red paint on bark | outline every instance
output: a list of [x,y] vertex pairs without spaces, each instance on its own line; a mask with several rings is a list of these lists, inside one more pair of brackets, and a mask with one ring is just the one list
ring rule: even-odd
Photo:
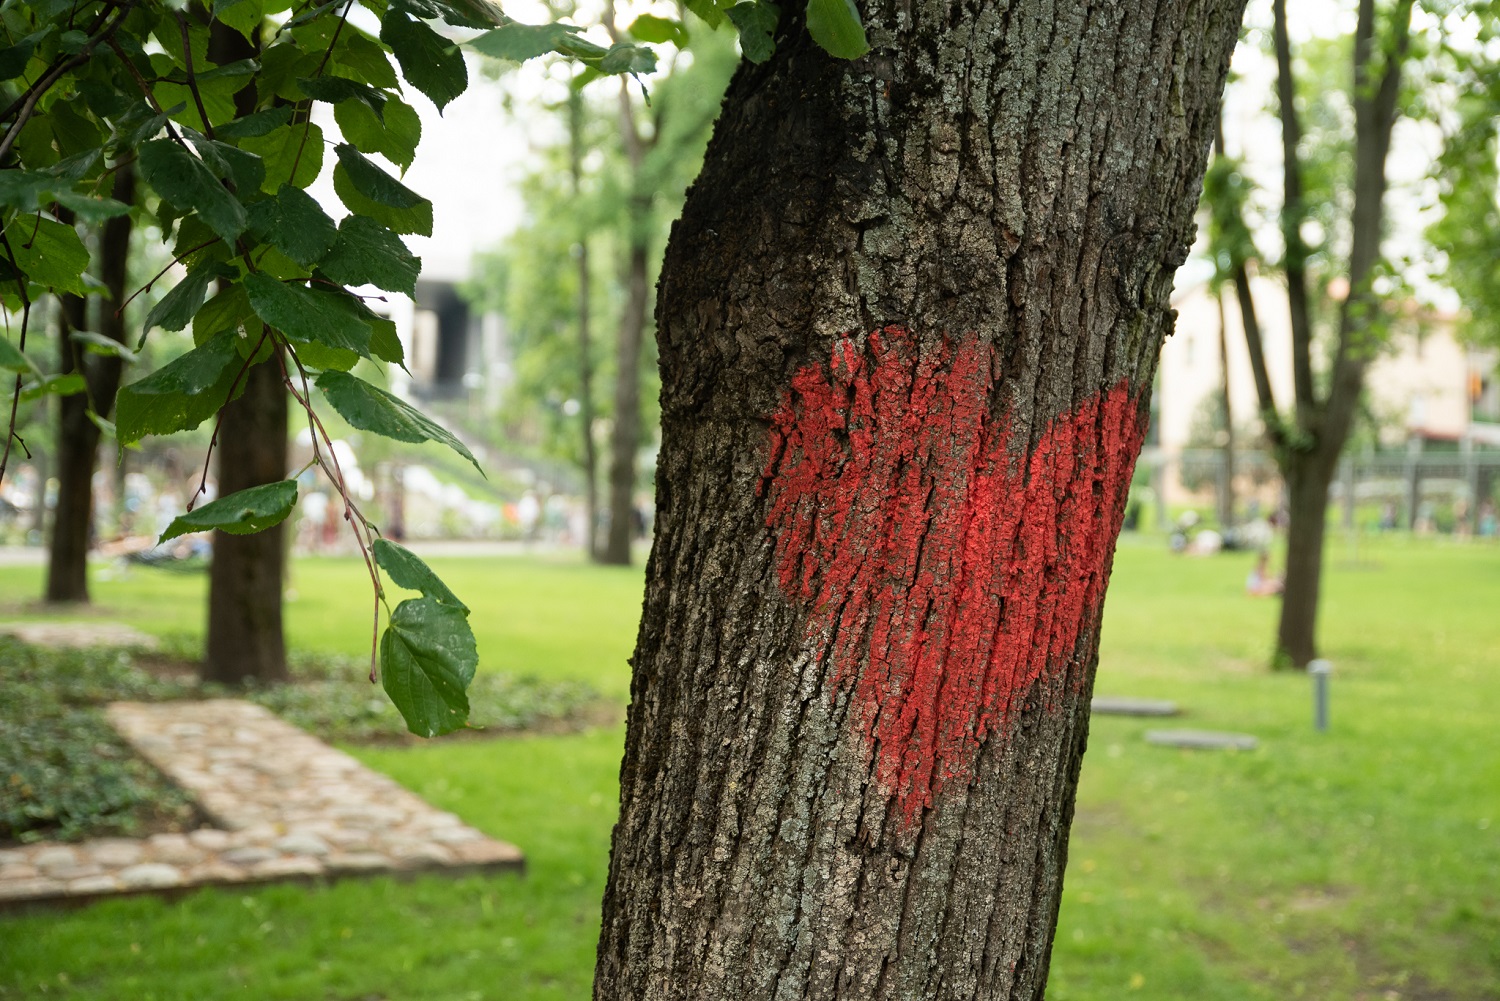
[[801,368],[773,421],[771,452],[764,479],[781,586],[809,605],[809,632],[828,664],[834,691],[853,689],[852,715],[871,755],[875,776],[910,826],[945,783],[969,781],[981,743],[1003,730],[1037,678],[1060,670],[1079,654],[1080,634],[1097,623],[1133,466],[1145,431],[1140,408],[1123,383],[1050,421],[1027,454],[1031,433],[991,414],[993,352],[972,336],[922,347],[901,327],[872,333],[864,349],[849,337],[834,344],[829,364]]

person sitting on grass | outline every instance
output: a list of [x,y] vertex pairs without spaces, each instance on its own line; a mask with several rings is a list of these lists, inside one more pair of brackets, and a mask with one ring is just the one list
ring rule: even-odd
[[1269,553],[1263,549],[1258,554],[1256,563],[1246,580],[1246,592],[1253,596],[1267,596],[1281,594],[1284,584],[1282,577],[1272,576],[1269,571]]

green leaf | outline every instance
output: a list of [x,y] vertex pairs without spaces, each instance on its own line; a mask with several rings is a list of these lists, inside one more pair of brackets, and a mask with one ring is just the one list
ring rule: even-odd
[[235,139],[256,138],[264,136],[289,122],[293,109],[288,106],[270,108],[250,114],[216,127],[216,137],[220,139]]
[[562,51],[562,46],[574,42],[582,28],[557,22],[535,25],[513,22],[477,36],[465,43],[481,54],[518,63],[555,51]]
[[378,117],[382,115],[387,96],[380,90],[343,77],[322,76],[299,79],[296,84],[307,96],[326,103],[335,104],[351,100],[357,100],[367,105]]
[[185,127],[183,131],[198,151],[204,162],[217,177],[233,182],[237,191],[249,194],[259,190],[265,178],[265,167],[261,157],[254,153],[228,144],[208,139]]
[[262,273],[253,273],[246,276],[244,285],[251,304],[259,318],[294,342],[315,343],[354,352],[365,358],[369,356],[370,328],[359,316],[347,293],[281,282]]
[[400,366],[404,369],[404,350],[398,335],[394,321],[383,317],[377,317],[367,320],[371,327],[371,352],[376,358]]
[[689,10],[707,24],[709,28],[715,30],[723,24],[725,18],[723,10],[714,0],[686,0],[686,5]]
[[19,373],[32,373],[40,375],[40,370],[18,349],[6,339],[0,337],[0,369],[12,371]]
[[726,9],[726,14],[739,32],[741,49],[746,59],[753,63],[762,63],[769,59],[775,48],[774,35],[779,19],[779,9],[768,0],[744,0]]
[[175,331],[185,328],[203,304],[209,283],[220,274],[221,270],[216,263],[206,263],[189,270],[188,274],[151,309],[144,322],[142,329],[148,331],[156,327]]
[[277,128],[263,136],[247,138],[241,141],[241,148],[262,157],[266,173],[260,189],[274,195],[285,183],[297,188],[306,188],[315,181],[322,169],[324,153],[323,131],[313,123],[299,123]]
[[231,254],[231,245],[225,242],[196,215],[187,215],[178,223],[176,239],[172,249],[172,257],[191,270],[205,263],[222,263],[227,261]]
[[245,489],[215,500],[175,518],[159,538],[158,544],[188,533],[214,529],[235,535],[243,535],[257,533],[282,522],[290,513],[297,502],[298,492],[296,480],[285,480]]
[[308,368],[320,371],[335,370],[345,372],[355,368],[362,356],[354,351],[329,347],[320,343],[313,342],[299,345],[296,350],[298,359]]
[[430,737],[456,730],[466,725],[469,709],[466,692],[479,662],[474,637],[463,610],[425,597],[399,603],[380,642],[382,684],[413,734]]
[[433,209],[430,201],[422,198],[410,208],[394,207],[368,197],[360,191],[343,162],[334,167],[333,178],[335,191],[343,203],[352,213],[368,216],[397,233],[431,236]]
[[243,284],[236,283],[222,289],[205,303],[192,318],[193,335],[195,344],[203,344],[213,337],[228,331],[237,333],[242,326],[254,329],[247,329],[247,338],[239,338],[242,342],[247,339],[259,340],[263,329],[250,304]]
[[338,232],[334,224],[315,199],[299,188],[283,185],[274,197],[253,204],[249,211],[250,229],[260,238],[270,243],[292,260],[305,267],[310,267],[322,259],[334,245]]
[[436,441],[446,445],[468,460],[483,474],[483,470],[467,447],[452,434],[400,399],[347,373],[328,372],[319,377],[316,384],[334,408],[351,426],[397,440],[409,442]]
[[347,23],[332,56],[334,63],[351,71],[352,76],[374,87],[390,90],[398,89],[398,79],[385,51],[379,44]]
[[71,211],[79,221],[89,224],[98,224],[112,218],[127,214],[130,210],[129,206],[108,197],[98,197],[82,194],[69,188],[62,188],[54,192],[53,197],[58,204]]
[[462,54],[453,43],[444,38],[421,21],[413,19],[393,8],[382,21],[380,39],[391,47],[406,80],[433,101],[439,111],[465,90],[468,82],[467,71]]
[[689,38],[686,26],[680,21],[649,14],[644,14],[637,17],[627,29],[629,34],[643,42],[656,43],[672,43],[681,48],[688,44]]
[[842,59],[856,59],[869,51],[869,45],[861,22],[859,13],[852,0],[808,0],[806,21],[808,30],[813,39],[829,54]]
[[73,189],[73,183],[86,173],[98,156],[97,149],[88,155],[62,161],[43,171],[31,171],[20,169],[0,170],[0,204],[24,214],[50,208],[52,202],[56,202],[73,211],[81,222],[96,223],[127,213],[130,208],[112,199],[83,194]]
[[[213,414],[226,402],[243,363],[236,347],[238,336],[232,333],[224,333],[195,348],[142,379],[120,390],[116,404],[116,420],[119,441],[125,446],[149,434],[162,435],[196,427]],[[236,393],[243,388],[243,380],[239,380]]]
[[173,140],[163,139],[145,143],[140,147],[139,156],[143,176],[156,192],[183,211],[195,210],[208,225],[226,241],[232,242],[246,229],[247,217],[243,205],[226,189],[202,161],[194,157]]
[[334,106],[334,117],[346,141],[352,144],[363,153],[383,155],[404,170],[411,166],[421,135],[420,117],[412,107],[393,96],[386,104],[383,120],[379,118],[365,105],[359,102],[344,102]]
[[467,615],[470,610],[421,559],[404,547],[384,539],[377,539],[372,545],[372,553],[377,563],[387,574],[395,585],[408,590],[417,591],[438,603],[455,607]]
[[56,30],[56,24],[46,24],[42,29],[27,35],[19,40],[16,44],[0,50],[0,80],[8,80],[22,75],[37,45]]
[[82,295],[87,294],[88,288],[82,273],[89,263],[89,253],[73,227],[44,216],[23,216],[13,220],[6,230],[17,265],[30,281],[56,291]]
[[604,56],[591,64],[604,73],[613,75],[650,73],[656,69],[657,59],[655,52],[648,47],[621,42],[611,46]]
[[133,362],[137,360],[137,354],[122,343],[99,333],[88,331],[73,331],[69,335],[72,340],[83,344],[90,353],[117,357],[126,362]]
[[86,385],[82,374],[72,373],[50,375],[29,384],[24,388],[20,396],[20,402],[26,403],[48,395],[67,396],[85,392]]
[[439,19],[456,26],[475,28],[489,28],[506,23],[507,19],[500,7],[486,0],[397,0],[391,6],[429,19]]
[[[260,27],[265,17],[264,5],[258,0],[215,0],[213,7],[213,17],[237,31],[247,39],[253,41],[256,29]],[[278,8],[286,5],[276,4]]]
[[350,215],[340,223],[337,241],[319,266],[327,277],[344,285],[355,286],[370,284],[388,291],[402,293],[415,298],[416,281],[421,267],[420,259],[411,254],[398,235],[373,220],[363,216]]
[[402,184],[348,143],[335,146],[335,152],[349,179],[359,193],[374,202],[391,207],[409,209],[428,200]]

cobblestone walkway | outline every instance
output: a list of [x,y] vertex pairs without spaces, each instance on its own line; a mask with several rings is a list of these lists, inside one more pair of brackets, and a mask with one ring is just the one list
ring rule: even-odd
[[489,838],[450,813],[440,812],[397,784],[250,702],[224,699],[194,702],[114,703],[107,708],[110,721],[136,750],[194,797],[213,827],[182,834],[158,834],[143,839],[109,838],[74,844],[44,842],[0,851],[0,907],[25,902],[86,898],[218,884],[240,884],[417,870],[522,869],[524,857],[515,846]]

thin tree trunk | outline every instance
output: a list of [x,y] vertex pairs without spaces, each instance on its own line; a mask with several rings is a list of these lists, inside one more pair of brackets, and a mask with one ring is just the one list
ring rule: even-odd
[[637,461],[641,435],[640,392],[640,359],[649,303],[648,288],[650,196],[640,189],[645,147],[636,124],[628,84],[622,83],[620,117],[622,134],[634,189],[628,201],[628,245],[625,277],[626,299],[618,333],[613,422],[609,471],[609,526],[601,561],[606,564],[629,565],[636,522],[635,490]]
[[[59,491],[49,546],[46,601],[50,603],[88,603],[87,556],[94,531],[93,476],[97,466],[101,431],[88,416],[90,405],[101,418],[110,418],[124,367],[120,357],[91,355],[69,337],[73,330],[88,330],[86,300],[68,295],[63,302],[59,347],[62,372],[81,372],[88,392],[60,398],[57,446]],[[97,332],[123,345],[128,337],[122,306],[126,299],[132,219],[128,213],[105,222],[100,237],[99,275],[105,287],[106,300],[99,302]],[[134,204],[134,167],[127,164],[117,170],[111,196],[127,205]]]
[[[585,551],[591,561],[598,556],[597,538],[598,505],[597,452],[593,434],[595,416],[592,391],[593,365],[590,322],[591,316],[591,287],[589,241],[587,232],[580,232],[577,257],[578,293],[577,303],[580,442],[582,446],[586,512]],[[582,197],[583,110],[581,93],[578,88],[569,88],[570,167],[574,198]]]
[[773,58],[740,69],[665,259],[657,308],[663,415],[655,545],[650,559],[595,986],[596,999],[1038,999],[1043,995],[1086,729],[1104,588],[1146,419],[1174,270],[1186,255],[1209,140],[1242,6],[1238,0],[1203,0],[1124,9],[1095,0],[1022,7],[873,0],[862,7],[878,50],[855,62],[832,61],[810,43],[795,5],[784,5]]
[[1284,268],[1288,286],[1288,302],[1292,341],[1293,373],[1296,420],[1304,427],[1312,422],[1316,404],[1311,363],[1312,326],[1306,264],[1309,253],[1301,229],[1307,214],[1302,184],[1302,172],[1299,149],[1301,133],[1284,0],[1273,0],[1273,37],[1278,68],[1277,87],[1283,151],[1283,192],[1281,227],[1285,250]]
[[[228,684],[283,681],[288,678],[282,612],[283,586],[286,565],[285,522],[251,536],[214,532],[203,680]],[[251,366],[245,374],[243,396],[225,407],[218,435],[218,491],[221,496],[286,478],[288,474],[288,397],[275,359]],[[211,23],[210,56],[218,65],[255,56],[260,48],[218,21]],[[238,115],[254,109],[254,93],[249,87],[235,96]]]
[[[288,679],[282,615],[282,590],[286,559],[283,523],[249,536],[214,532],[210,580],[206,650],[202,676],[204,681],[236,685],[249,681],[278,682]],[[283,479],[288,475],[288,398],[275,360],[255,365],[246,372],[244,395],[226,407],[219,435],[218,462],[218,488],[221,495]]]
[[1225,529],[1233,528],[1235,523],[1235,436],[1233,414],[1231,403],[1231,385],[1228,354],[1227,322],[1222,287],[1215,295],[1218,311],[1218,344],[1221,366],[1221,391],[1222,399],[1221,416],[1225,431],[1225,438],[1220,448],[1220,483],[1217,495],[1219,524]]
[[1288,539],[1281,612],[1278,623],[1276,666],[1303,668],[1317,656],[1315,637],[1319,604],[1324,541],[1326,530],[1326,506],[1333,468],[1308,459],[1289,463],[1285,471],[1288,501]]
[[[89,597],[87,582],[87,561],[92,525],[92,477],[98,449],[99,430],[87,419],[88,397],[82,392],[58,398],[58,425],[56,445],[58,488],[50,531],[45,600],[49,603],[88,603]],[[86,298],[70,295],[60,297],[61,304],[58,328],[59,373],[78,373],[84,350],[70,339],[71,332],[88,330]]]

